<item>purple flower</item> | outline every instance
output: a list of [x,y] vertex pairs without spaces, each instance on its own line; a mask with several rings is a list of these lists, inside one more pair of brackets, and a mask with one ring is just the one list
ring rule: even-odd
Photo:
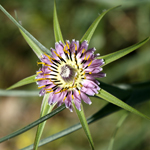
[[65,46],[62,42],[56,43],[55,44],[55,49],[51,49],[52,56],[46,55],[48,54],[43,54],[41,58],[41,62],[38,62],[38,64],[42,64],[42,68],[40,68],[37,72],[36,80],[39,88],[42,88],[40,92],[40,96],[44,95],[46,93],[50,93],[50,94],[48,102],[50,106],[51,105],[55,103],[59,106],[63,103],[65,103],[66,107],[70,109],[71,112],[72,110],[72,103],[73,101],[75,105],[78,110],[81,110],[80,105],[82,99],[86,104],[90,104],[92,103],[90,99],[87,95],[93,96],[94,94],[98,93],[98,90],[100,90],[99,83],[95,78],[106,77],[105,73],[102,73],[102,68],[100,68],[104,63],[103,59],[96,59],[96,57],[100,55],[98,54],[94,54],[95,48],[88,49],[88,45],[87,41],[83,41],[80,45],[78,41],[72,40],[72,42],[66,41],[66,42]]

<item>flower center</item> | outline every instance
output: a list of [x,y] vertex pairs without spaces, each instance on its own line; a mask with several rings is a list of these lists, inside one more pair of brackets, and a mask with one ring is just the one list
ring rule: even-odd
[[61,67],[60,75],[65,82],[69,82],[74,80],[74,78],[77,73],[75,68],[71,67],[71,66],[66,64],[66,65]]

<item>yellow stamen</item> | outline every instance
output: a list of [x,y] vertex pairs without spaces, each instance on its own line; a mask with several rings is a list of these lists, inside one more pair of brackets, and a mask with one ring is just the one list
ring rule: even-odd
[[92,72],[89,72],[89,74],[92,74]]
[[75,48],[76,52],[77,50],[77,46],[74,42]]
[[40,79],[35,79],[36,81],[45,80],[45,78],[38,78]]
[[85,49],[84,50],[83,48],[82,53],[84,53]]
[[82,88],[84,86],[80,83],[79,83]]
[[90,66],[92,62],[92,61],[87,65]]
[[66,40],[66,45],[69,50],[69,45]]
[[46,55],[49,59],[52,64],[52,58],[48,55],[45,53],[43,54]]
[[90,55],[88,55],[87,60],[89,59]]
[[42,73],[42,71],[38,71],[38,72],[35,73],[38,74]]
[[53,90],[51,91],[47,91],[47,93],[49,93],[53,92]]
[[55,50],[54,52],[56,55],[57,56],[60,58],[63,58],[58,54],[57,54]]
[[41,64],[45,65],[45,63],[43,62],[37,62],[37,64]]
[[72,94],[72,99],[74,99],[74,96]]
[[67,97],[65,96],[63,100],[64,102]]
[[81,93],[80,90],[78,91],[80,96]]
[[38,87],[38,89],[45,87],[45,85]]

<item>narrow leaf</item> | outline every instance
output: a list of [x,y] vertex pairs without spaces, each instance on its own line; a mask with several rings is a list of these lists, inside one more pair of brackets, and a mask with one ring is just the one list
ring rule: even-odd
[[117,132],[127,117],[128,116],[128,112],[126,112],[119,120],[116,126],[116,128],[110,141],[109,145],[108,150],[113,150],[114,141],[116,136]]
[[41,57],[43,53],[43,52],[31,39],[20,29],[19,29],[22,35],[28,44],[32,49],[38,57],[38,58],[42,58]]
[[48,49],[44,46],[36,39],[24,28],[21,26],[21,24],[16,21],[4,8],[0,5],[0,10],[2,10],[2,11],[15,25],[22,30],[22,33],[23,31],[25,35],[26,33],[26,37],[27,35],[29,39],[32,40],[33,44],[34,42],[35,44],[36,45],[44,52],[50,55],[51,55],[50,50]]
[[[53,108],[55,105],[53,105],[53,106],[48,104],[48,101],[50,93],[46,94],[45,93],[41,107],[41,109],[40,118],[46,115],[51,112]],[[42,122],[42,123],[38,125],[38,129],[37,130],[35,139],[34,144],[34,150],[37,150],[40,139],[46,123],[46,121]]]
[[91,38],[93,34],[96,29],[96,28],[98,25],[100,21],[106,13],[107,13],[111,10],[115,9],[116,8],[120,6],[116,6],[116,7],[111,8],[105,11],[96,18],[96,19],[89,28],[83,36],[81,40],[80,41],[81,43],[85,40],[89,41],[87,42],[89,43]]
[[54,12],[53,17],[54,31],[55,41],[58,42],[60,41],[64,43],[63,37],[61,31],[58,19],[57,14],[56,8],[56,4],[55,0],[54,1]]
[[137,49],[146,43],[150,38],[149,36],[148,38],[147,38],[142,41],[138,43],[136,43],[136,44],[124,49],[118,51],[104,56],[98,57],[98,59],[104,59],[105,64],[102,66],[104,66],[122,57]]
[[77,114],[83,129],[84,129],[84,131],[88,139],[92,150],[94,150],[94,146],[90,131],[88,126],[86,118],[84,112],[82,104],[81,105],[81,111],[79,111],[76,107],[74,103],[73,104],[74,108]]
[[30,76],[21,80],[8,88],[6,89],[8,90],[12,89],[25,85],[36,82],[35,78],[36,76],[37,75],[34,75]]
[[129,105],[122,101],[116,97],[114,96],[102,89],[100,89],[99,93],[95,95],[109,102],[118,106],[122,108],[138,115],[146,119],[150,120],[150,118],[147,116],[143,114]]

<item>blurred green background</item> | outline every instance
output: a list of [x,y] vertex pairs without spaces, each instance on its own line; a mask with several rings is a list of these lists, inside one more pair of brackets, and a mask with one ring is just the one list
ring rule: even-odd
[[[58,16],[64,39],[70,40],[75,39],[80,40],[83,35],[91,24],[96,18],[100,14],[106,9],[118,5],[122,6],[106,14],[98,26],[90,43],[89,47],[95,47],[100,54],[103,55],[108,54],[127,47],[136,43],[142,40],[150,35],[150,0],[65,0],[56,0]],[[37,63],[38,59],[23,38],[14,24],[0,11],[0,89],[5,89],[20,80],[34,74],[38,69]],[[0,3],[11,15],[15,17],[14,10],[16,10],[18,15],[18,19],[21,20],[23,26],[39,41],[48,48],[54,47],[53,20],[53,0],[1,0]],[[101,81],[111,84],[144,82],[150,80],[150,42],[136,51],[104,67],[104,71],[108,76]],[[40,108],[42,97],[0,97],[0,138],[15,131],[16,130],[25,126],[39,118]],[[125,121],[119,130],[115,139],[114,150],[150,150],[150,132],[149,130],[150,122],[139,117],[133,114],[130,114]],[[123,110],[104,118],[90,125],[90,128],[95,145],[97,150],[107,150],[109,142],[116,127],[118,121],[125,111]],[[78,150],[85,150],[90,149],[87,139],[82,130],[76,132],[39,148],[39,150]],[[75,113],[70,113],[68,109],[64,111],[47,121],[46,127],[44,131],[43,138],[62,130],[79,121]],[[19,136],[0,144],[0,150],[14,150],[22,148],[33,143],[36,131],[36,127]],[[106,103],[105,101],[97,99],[92,99],[93,102],[91,106],[84,104],[86,116],[90,115],[102,108]],[[147,102],[140,105],[136,106],[137,109],[150,116],[150,102]],[[17,89],[36,90],[37,88],[36,84],[31,84]]]

